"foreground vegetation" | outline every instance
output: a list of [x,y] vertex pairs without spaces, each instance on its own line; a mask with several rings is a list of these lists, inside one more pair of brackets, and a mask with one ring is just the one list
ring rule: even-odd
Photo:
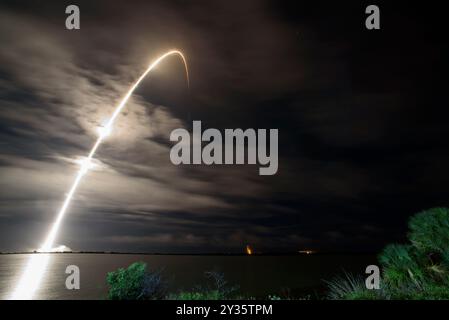
[[378,258],[382,272],[381,288],[377,290],[368,290],[365,285],[365,281],[363,278],[347,274],[329,282],[329,299],[407,299],[426,300],[449,299],[449,208],[434,208],[417,214],[411,217],[408,224],[409,230],[408,236],[409,244],[393,244],[386,247]]
[[[238,286],[231,285],[226,281],[223,273],[216,271],[208,271],[204,273],[206,284],[202,286],[198,285],[189,290],[182,290],[170,293],[168,291],[168,283],[162,276],[162,271],[148,270],[146,264],[142,262],[135,262],[126,269],[122,268],[107,274],[107,282],[109,286],[108,299],[113,300],[158,300],[162,299],[175,300],[253,300],[257,298],[243,295],[239,291]],[[288,290],[279,294],[268,295],[265,299],[270,300],[278,300],[293,299]],[[305,296],[300,299],[310,299],[310,296]]]
[[[449,299],[449,208],[435,208],[417,214],[409,219],[408,244],[393,244],[386,247],[378,258],[380,267],[382,271],[381,282],[381,288],[377,290],[368,290],[363,277],[346,274],[328,282],[328,295],[324,298],[349,300],[362,299]],[[186,300],[216,300],[239,299],[255,299],[251,297],[246,297],[238,293],[238,287],[229,285],[225,279],[222,273],[214,271],[205,272],[205,276],[208,281],[206,286],[198,286],[190,290],[171,293],[167,290],[168,286],[162,275],[161,271],[148,270],[146,264],[137,262],[127,268],[108,273],[107,278],[109,289],[108,298],[114,300],[150,300],[163,299]],[[265,299],[274,300],[281,300],[279,295],[270,295]],[[302,299],[311,299],[309,295]],[[291,299],[286,296],[282,298]]]
[[145,263],[141,262],[135,262],[126,269],[121,268],[114,272],[107,273],[107,281],[110,287],[108,295],[108,298],[112,300],[156,300],[160,299],[181,300],[215,300],[238,299],[237,292],[237,287],[228,285],[224,277],[223,273],[212,271],[205,272],[205,276],[208,281],[208,285],[201,287],[200,286],[188,291],[181,291],[174,293],[168,293],[167,289],[168,285],[161,275],[161,271],[148,271]]

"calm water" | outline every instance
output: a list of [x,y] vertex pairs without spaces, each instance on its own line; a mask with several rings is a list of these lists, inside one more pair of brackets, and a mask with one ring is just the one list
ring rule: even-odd
[[[281,256],[190,256],[168,255],[66,254],[53,254],[50,259],[48,269],[39,289],[35,295],[35,299],[104,299],[107,293],[106,274],[120,267],[126,267],[132,263],[138,261],[146,262],[151,269],[163,268],[164,273],[170,284],[170,290],[188,289],[207,283],[203,272],[211,269],[223,271],[228,283],[239,285],[241,293],[257,297],[263,297],[269,294],[278,294],[288,288],[293,295],[314,288],[323,287],[323,279],[330,279],[344,270],[350,272],[363,274],[367,265],[376,263],[375,257],[367,255],[327,255]],[[0,255],[0,298],[5,299],[13,288],[16,280],[30,256],[29,254],[17,254],[13,255]],[[66,290],[65,285],[65,268],[69,265],[76,265],[80,268],[81,278],[81,290]]]

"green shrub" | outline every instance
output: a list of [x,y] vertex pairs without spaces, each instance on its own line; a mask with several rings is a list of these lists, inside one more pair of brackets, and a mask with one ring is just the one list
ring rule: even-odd
[[163,280],[160,272],[148,272],[146,264],[142,262],[135,262],[126,269],[120,268],[113,272],[107,273],[107,282],[110,286],[108,294],[108,298],[112,300],[148,300],[161,299],[165,297],[166,289],[166,285]]
[[330,292],[329,299],[375,299],[379,298],[388,299],[417,299],[422,300],[449,299],[449,208],[434,208],[417,214],[411,217],[408,224],[409,228],[408,238],[411,244],[405,245],[392,244],[386,247],[378,257],[383,272],[381,286],[381,290],[367,290],[362,280],[352,277],[338,278],[328,283]]
[[411,286],[420,287],[420,284],[423,280],[424,276],[422,267],[418,265],[416,255],[412,246],[406,245],[398,245],[394,244],[392,245],[388,245],[379,256],[379,261],[383,268],[383,278],[390,286],[397,287],[404,287]]
[[430,254],[441,254],[449,252],[449,208],[434,208],[417,214],[411,218],[408,225],[410,230],[408,237],[411,242],[416,249],[423,253]]
[[380,262],[383,268],[384,283],[391,299],[449,299],[449,266],[447,258],[449,250],[449,209],[445,208],[435,208],[418,213],[411,217],[408,224],[409,228],[408,238],[411,244],[406,246],[396,245],[389,245],[379,257]]

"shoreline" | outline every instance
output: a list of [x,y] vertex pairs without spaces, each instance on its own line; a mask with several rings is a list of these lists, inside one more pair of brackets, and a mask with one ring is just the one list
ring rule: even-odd
[[335,255],[349,255],[353,256],[368,255],[377,255],[377,253],[371,252],[330,252],[302,253],[289,252],[281,253],[269,253],[271,252],[263,253],[254,253],[250,255],[245,253],[162,253],[140,252],[122,252],[90,251],[70,251],[65,252],[0,252],[0,255],[14,255],[37,254],[95,254],[102,255],[100,254],[117,255],[152,255],[157,256],[161,255],[168,256],[249,256],[247,257],[254,256],[312,256]]

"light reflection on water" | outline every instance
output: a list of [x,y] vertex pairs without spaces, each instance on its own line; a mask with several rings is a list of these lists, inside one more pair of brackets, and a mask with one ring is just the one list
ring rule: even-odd
[[[146,262],[151,269],[162,269],[170,284],[170,290],[189,289],[199,284],[205,284],[204,271],[217,270],[224,272],[225,277],[230,284],[239,286],[241,293],[253,296],[263,297],[269,294],[276,294],[287,288],[293,293],[306,289],[323,285],[322,279],[329,279],[343,271],[353,272],[363,274],[367,265],[376,263],[375,257],[370,255],[322,255],[278,256],[202,256],[180,255],[143,255],[121,254],[52,254],[46,273],[33,299],[105,299],[107,294],[106,273],[121,267],[126,267],[132,263],[138,261]],[[2,254],[0,258],[0,298],[5,299],[9,297],[16,284],[17,279],[20,275],[29,259],[31,254],[14,254],[8,255]],[[80,269],[81,286],[80,290],[67,290],[64,285],[67,276],[65,272],[67,265],[77,265]]]

